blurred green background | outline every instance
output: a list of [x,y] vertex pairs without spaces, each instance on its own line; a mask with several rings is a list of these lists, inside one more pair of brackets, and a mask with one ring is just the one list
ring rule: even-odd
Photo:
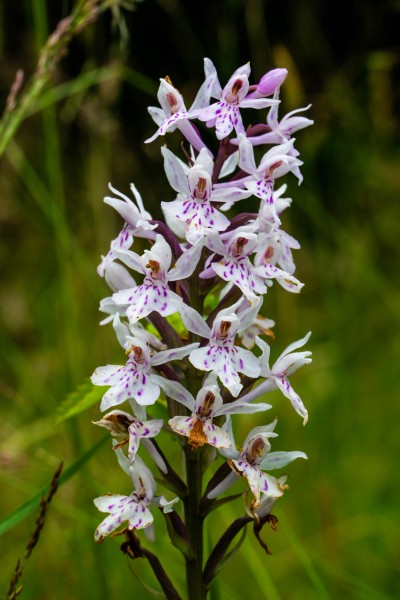
[[[120,349],[110,328],[99,328],[98,300],[109,294],[95,267],[120,227],[118,216],[102,202],[109,182],[125,193],[134,181],[153,216],[160,216],[160,201],[173,199],[159,158],[162,139],[144,146],[155,127],[145,107],[156,104],[157,79],[168,74],[190,103],[203,78],[202,57],[209,56],[216,64],[222,84],[239,65],[251,60],[254,82],[271,67],[286,67],[290,72],[282,91],[282,112],[313,104],[308,114],[316,124],[296,135],[303,162],[303,186],[286,177],[294,207],[283,215],[283,227],[299,240],[303,248],[296,254],[297,276],[306,284],[299,297],[274,287],[264,304],[264,314],[276,320],[274,355],[311,329],[314,362],[292,378],[311,415],[307,427],[277,392],[269,395],[276,406],[280,436],[273,449],[305,450],[310,458],[288,468],[290,489],[274,510],[279,519],[278,532],[262,532],[274,555],[266,557],[249,530],[246,541],[213,588],[211,599],[315,600],[320,598],[389,599],[400,597],[399,486],[397,479],[400,446],[399,391],[399,196],[400,182],[399,121],[399,2],[349,2],[228,0],[188,3],[183,0],[145,0],[118,19],[106,13],[76,37],[29,118],[23,123],[0,163],[1,364],[0,395],[3,432],[0,441],[1,520],[47,483],[61,459],[68,467],[105,435],[90,422],[99,418],[98,406],[57,425],[59,405],[101,364],[121,362]],[[151,598],[137,581],[137,576],[156,586],[143,559],[129,563],[119,550],[119,539],[95,546],[92,534],[101,518],[91,499],[106,492],[129,493],[129,486],[106,443],[54,497],[40,541],[24,573],[23,599]],[[71,0],[0,2],[0,92],[3,106],[18,67],[29,77],[46,37],[73,8]],[[21,557],[34,525],[33,513],[1,537],[0,596],[5,596],[17,557]],[[158,530],[156,548],[178,585],[182,585],[182,560],[167,542],[162,516],[156,515]],[[242,510],[240,499],[210,516],[209,545]],[[247,420],[242,435],[258,422]],[[178,148],[171,135],[166,142]]]

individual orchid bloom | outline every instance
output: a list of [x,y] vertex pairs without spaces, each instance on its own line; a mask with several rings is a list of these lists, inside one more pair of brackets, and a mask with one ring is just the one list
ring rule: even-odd
[[102,260],[97,269],[98,274],[102,277],[105,277],[107,281],[107,269],[109,273],[109,270],[116,258],[115,250],[128,250],[132,246],[133,242],[133,236],[131,232],[132,228],[126,223],[124,227],[121,231],[117,237],[112,241],[110,245],[110,249],[106,256],[102,256]]
[[106,512],[110,513],[100,524],[95,531],[94,538],[97,543],[102,543],[104,539],[119,527],[122,523],[127,522],[128,529],[133,530],[142,529],[151,525],[154,519],[150,511],[147,507],[149,503],[142,489],[133,492],[128,496],[117,494],[111,494],[99,497],[93,500],[95,505],[101,512]]
[[131,251],[122,251],[117,254],[118,258],[131,268],[143,273],[145,276],[142,284],[133,288],[122,290],[113,295],[114,303],[127,306],[126,314],[131,324],[135,324],[142,318],[147,316],[154,311],[165,317],[179,312],[183,322],[187,329],[199,335],[206,335],[208,330],[201,316],[192,308],[184,303],[181,297],[169,288],[168,282],[187,278],[194,270],[200,257],[201,249],[194,247],[183,253],[171,269],[172,254],[170,247],[163,237],[158,234],[155,243],[150,250],[146,250],[142,257]]
[[133,416],[126,412],[118,410],[113,410],[105,415],[101,420],[93,423],[105,428],[114,436],[123,438],[124,439],[113,448],[116,449],[128,443],[128,455],[131,462],[135,461],[137,451],[142,438],[153,438],[159,433],[163,425],[163,420],[159,419],[146,421],[142,421],[133,417]]
[[189,445],[194,449],[209,444],[217,448],[226,447],[230,447],[230,440],[228,435],[219,427],[212,423],[214,417],[218,416],[218,412],[223,406],[223,401],[217,385],[210,385],[202,388],[197,395],[196,400],[192,399],[191,405],[192,413],[190,417],[176,416],[169,420],[169,424],[173,430],[182,435],[187,436]]
[[207,444],[211,445],[217,448],[227,448],[232,444],[226,431],[213,424],[214,417],[231,414],[248,414],[267,410],[272,406],[265,403],[251,404],[243,403],[239,400],[224,405],[214,374],[209,374],[203,386],[198,393],[196,399],[178,382],[168,381],[160,384],[169,397],[178,401],[191,411],[191,417],[176,416],[168,421],[173,430],[188,437],[188,442],[194,449]]
[[258,240],[257,251],[254,260],[255,265],[269,264],[280,265],[282,269],[291,275],[295,272],[295,266],[291,250],[300,248],[300,243],[291,236],[282,230],[278,228],[269,233],[259,233]]
[[172,360],[182,359],[194,349],[198,347],[197,343],[178,348],[167,350],[151,355],[148,346],[136,338],[127,337],[127,348],[128,360],[125,366],[113,365],[98,367],[92,375],[91,380],[94,385],[110,386],[110,388],[104,395],[99,409],[104,411],[123,402],[132,398],[141,406],[155,404],[160,394],[160,387],[155,381],[152,367],[160,365]]
[[269,391],[276,389],[280,389],[285,396],[289,399],[296,412],[303,418],[303,423],[306,424],[308,419],[308,413],[302,401],[291,385],[288,378],[292,374],[299,368],[305,364],[312,362],[310,351],[294,352],[297,349],[305,345],[310,337],[311,331],[305,337],[289,345],[285,350],[278,358],[270,369],[269,363],[270,349],[269,344],[257,337],[256,343],[262,351],[262,356],[260,357],[261,371],[261,376],[267,378],[260,385],[241,398],[242,402],[249,402]]
[[103,201],[114,208],[131,228],[130,232],[132,236],[154,239],[155,235],[150,233],[156,228],[156,225],[151,223],[152,217],[149,212],[145,210],[142,198],[135,185],[131,183],[130,188],[135,198],[137,205],[127,196],[117,190],[109,183],[109,188],[117,198],[106,196]]
[[[226,138],[234,128],[237,134],[245,132],[240,112],[240,108],[265,108],[274,105],[278,101],[274,99],[258,98],[247,98],[249,87],[250,64],[248,63],[235,71],[224,88],[222,90],[217,77],[215,78],[213,88],[213,95],[220,101],[198,111],[197,118],[202,121],[205,121],[207,126],[216,128],[216,135],[219,140]],[[216,73],[215,68],[208,60],[209,70]]]
[[[283,196],[287,189],[287,185],[285,184],[276,189],[278,190],[272,189],[272,200],[270,203],[261,201],[258,216],[253,220],[249,220],[244,229],[249,232],[262,233],[270,233],[278,228],[281,220],[278,218],[283,211],[291,205],[292,199]],[[219,207],[224,211],[226,205]],[[226,235],[224,232],[221,236],[224,239]]]
[[150,471],[138,456],[134,465],[131,465],[129,469],[134,487],[134,491],[128,496],[117,494],[110,494],[94,499],[95,506],[102,512],[108,512],[109,514],[100,524],[97,528],[94,535],[96,543],[102,543],[104,539],[124,523],[127,523],[128,529],[133,530],[143,529],[149,527],[153,522],[153,517],[148,507],[152,504],[162,507],[164,512],[170,512],[174,503],[179,500],[176,498],[170,503],[163,497],[155,497],[156,484],[153,476]]
[[280,489],[277,480],[273,477],[263,472],[260,464],[271,448],[269,438],[278,436],[272,431],[276,424],[276,420],[268,426],[262,427],[258,427],[252,430],[247,437],[244,443],[242,451],[234,453],[234,457],[228,460],[229,465],[235,473],[246,478],[254,498],[253,505],[256,509],[260,504],[260,496],[261,492],[268,493],[278,498],[284,491]]
[[192,351],[188,359],[197,369],[205,371],[212,371],[235,398],[243,387],[240,381],[239,372],[256,379],[261,371],[256,357],[249,351],[234,345],[236,334],[240,328],[241,322],[234,311],[237,305],[221,310],[215,318],[209,338],[209,343],[205,346]]
[[[290,140],[287,142],[271,149],[265,153],[257,167],[255,161],[253,147],[246,137],[240,133],[238,137],[239,143],[239,166],[247,175],[235,181],[237,187],[245,187],[254,195],[262,200],[262,206],[265,206],[268,214],[263,213],[264,218],[266,218],[276,226],[280,224],[277,207],[274,202],[277,197],[274,193],[275,180],[288,172],[293,170],[297,165],[302,164],[298,159],[290,156],[290,151],[295,140]],[[229,185],[229,182],[215,184],[217,189],[222,189]]]
[[[265,280],[271,280],[275,279],[282,287],[288,291],[295,293],[299,293],[304,284],[288,272],[278,268],[271,263],[270,260],[274,254],[274,247],[268,244],[263,253],[258,253],[254,260],[254,267],[253,272]],[[291,270],[293,266],[289,261],[289,266]]]
[[98,273],[103,276],[112,291],[115,292],[128,288],[136,286],[136,283],[134,279],[127,269],[122,265],[116,262],[115,263],[116,255],[111,249],[105,258],[104,256],[102,262],[98,268]]
[[[247,496],[245,499],[245,509],[247,514],[257,522],[261,521],[267,518],[271,513],[271,511],[277,500],[281,496],[277,496],[273,493],[266,492],[262,492],[259,506],[255,509],[253,501],[248,501]],[[288,489],[290,487],[286,484],[287,478],[286,474],[278,478],[277,481],[279,490],[281,490],[283,495],[284,490]]]
[[[250,175],[242,179],[237,181],[237,185],[242,184],[256,196],[262,200],[273,209],[274,205],[274,197],[273,192],[275,180],[280,177],[291,171],[296,167],[303,163],[290,154],[294,141],[293,139],[274,147],[265,153],[257,167],[255,162],[253,147],[249,141],[243,134],[238,135],[239,145],[239,165],[241,169]],[[280,222],[275,209],[274,214],[274,221]]]
[[110,277],[110,266],[115,259],[115,250],[127,250],[132,246],[134,237],[144,237],[150,239],[155,239],[155,234],[153,230],[157,227],[149,222],[152,218],[150,214],[145,210],[141,196],[134,184],[131,184],[131,190],[136,200],[137,205],[127,196],[117,190],[109,183],[109,188],[118,198],[106,196],[103,201],[114,208],[125,221],[124,227],[118,236],[111,243],[110,250],[102,260],[97,270],[100,276]]
[[209,229],[213,232],[223,231],[231,224],[228,218],[212,206],[211,202],[225,202],[228,198],[233,202],[250,196],[251,192],[239,188],[232,184],[226,189],[219,190],[213,189],[212,183],[213,161],[206,150],[202,150],[197,157],[192,167],[185,169],[181,163],[173,153],[166,148],[162,148],[165,170],[171,187],[180,194],[177,200],[161,203],[164,213],[185,223],[185,233],[187,241],[194,245],[198,244],[204,237]]
[[[298,113],[308,110],[311,106],[311,104],[303,108],[294,110],[285,115],[279,122],[278,117],[278,112],[279,104],[275,104],[271,108],[267,116],[267,124],[271,131],[260,135],[248,138],[252,145],[271,144],[280,144],[290,139],[294,133],[313,124],[314,121],[302,116],[297,116]],[[279,92],[276,92],[274,96],[277,101],[279,98]]]
[[237,452],[232,430],[231,422],[229,418],[224,427],[231,439],[232,447],[226,450],[220,450],[221,454],[228,459],[228,463],[234,473],[217,486],[208,497],[213,498],[218,491],[218,495],[232,484],[239,475],[246,478],[254,498],[250,506],[252,510],[259,508],[261,503],[261,492],[278,499],[283,493],[285,488],[281,485],[282,479],[277,479],[263,471],[284,467],[296,459],[301,458],[307,459],[307,455],[300,451],[270,453],[271,445],[269,439],[278,435],[274,432],[277,421],[276,419],[268,425],[254,428],[249,433],[244,442],[241,452]]
[[123,305],[117,304],[111,296],[102,299],[99,306],[99,310],[107,315],[108,315],[100,321],[100,325],[105,325],[113,321],[116,314],[122,317],[126,316],[126,310],[130,304]]
[[[278,118],[278,104],[272,106],[267,116],[267,121],[270,131],[264,134],[247,138],[252,145],[283,143],[289,140],[295,132],[312,125],[315,122],[302,116],[297,116],[297,113],[310,109],[311,105],[290,112],[279,121]],[[294,175],[298,178],[300,184],[303,179],[299,167],[295,166],[293,170]],[[289,153],[295,158],[300,154],[293,146]],[[279,100],[279,89],[274,93],[274,99]]]
[[247,299],[251,304],[258,298],[257,294],[264,294],[267,290],[260,276],[254,273],[254,267],[249,258],[257,247],[258,243],[256,234],[246,233],[237,233],[232,236],[225,252],[220,261],[211,263],[211,269],[220,277],[225,281],[231,282],[239,288]]
[[275,322],[271,319],[262,316],[257,314],[254,318],[251,324],[245,329],[241,331],[240,335],[240,339],[243,346],[249,350],[250,350],[254,347],[257,336],[265,335],[275,340],[275,336],[271,328],[275,326]]
[[129,341],[132,337],[137,339],[153,349],[160,350],[166,350],[167,346],[155,335],[146,330],[141,323],[136,323],[135,325],[127,324],[121,322],[119,314],[115,314],[113,320],[113,327],[117,336],[117,338],[122,348],[127,349],[131,346]]
[[148,108],[149,112],[153,119],[159,127],[153,135],[144,142],[149,143],[153,141],[160,135],[164,136],[168,131],[172,131],[177,127],[195,149],[199,151],[203,148],[206,148],[205,144],[189,120],[197,117],[197,110],[207,105],[209,102],[215,75],[211,74],[205,81],[201,87],[192,106],[188,111],[185,106],[183,98],[179,91],[173,86],[171,80],[167,77],[160,80],[160,85],[157,95],[161,108],[153,107]]

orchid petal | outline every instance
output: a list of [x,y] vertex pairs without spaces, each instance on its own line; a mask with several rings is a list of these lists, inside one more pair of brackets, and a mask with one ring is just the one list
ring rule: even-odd
[[272,405],[265,403],[252,404],[244,402],[240,399],[228,404],[224,404],[223,408],[215,412],[216,416],[220,415],[235,414],[252,414],[258,412],[263,412],[272,408]]
[[267,470],[271,470],[279,468],[283,468],[298,458],[308,459],[307,455],[303,452],[299,451],[284,452],[282,451],[280,452],[271,452],[261,461],[260,466],[263,469]]
[[168,277],[169,281],[173,281],[185,279],[192,275],[193,272],[197,266],[201,256],[202,248],[202,244],[198,244],[184,251],[177,261],[173,268],[168,272]]
[[239,475],[233,471],[225,478],[225,479],[216,486],[207,494],[207,498],[211,500],[214,499],[226,491],[230,487],[239,479]]
[[287,347],[282,353],[277,360],[277,362],[290,353],[305,345],[309,339],[311,335],[311,331],[310,331],[302,338],[301,339],[294,342]]
[[183,385],[178,382],[161,377],[157,375],[153,375],[152,379],[155,383],[159,385],[166,395],[167,396],[177,401],[188,408],[189,410],[193,411],[195,404],[195,400],[192,395]]
[[304,426],[308,420],[308,412],[305,407],[299,396],[295,391],[288,380],[282,377],[283,378],[275,378],[276,384],[282,392],[290,401],[295,410],[303,419]]
[[167,362],[175,360],[179,360],[187,356],[190,352],[198,347],[200,343],[194,343],[178,348],[170,349],[162,351],[158,353],[151,358],[151,364],[155,366],[163,364]]
[[169,150],[165,147],[161,147],[161,151],[164,158],[164,167],[166,175],[171,186],[174,190],[183,194],[186,195],[189,193],[189,189],[187,179],[187,175],[180,162],[176,156]]

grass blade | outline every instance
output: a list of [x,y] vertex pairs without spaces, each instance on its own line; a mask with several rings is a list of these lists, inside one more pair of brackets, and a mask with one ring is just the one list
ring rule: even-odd
[[281,513],[279,518],[279,522],[281,529],[296,553],[315,588],[318,593],[320,598],[326,600],[330,600],[331,597],[321,578],[317,572],[309,555],[305,548],[296,535],[289,523],[285,515]]
[[[34,496],[24,503],[9,515],[0,521],[0,535],[4,534],[19,523],[30,514],[36,510],[40,504],[42,496],[48,492],[50,488],[50,483],[48,483],[39,490]],[[59,480],[59,487],[65,483],[75,475],[81,468],[97,451],[110,437],[106,436],[99,441],[82,455],[77,461],[64,471]]]

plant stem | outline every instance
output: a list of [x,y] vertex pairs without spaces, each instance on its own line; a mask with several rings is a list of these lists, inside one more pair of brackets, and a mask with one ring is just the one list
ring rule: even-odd
[[200,514],[199,506],[202,492],[202,473],[201,450],[193,450],[187,445],[186,452],[186,463],[188,495],[185,504],[185,515],[186,527],[189,534],[194,553],[194,558],[186,558],[186,569],[188,596],[188,600],[205,600],[207,593],[203,581],[202,574],[203,552],[203,519]]

